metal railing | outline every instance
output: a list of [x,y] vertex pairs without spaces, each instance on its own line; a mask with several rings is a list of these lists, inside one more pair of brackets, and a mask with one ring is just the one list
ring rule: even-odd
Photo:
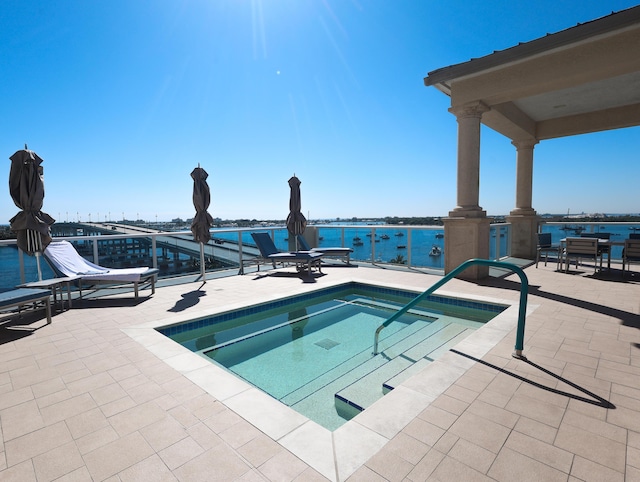
[[411,301],[389,318],[376,329],[374,337],[373,352],[374,356],[378,354],[379,336],[382,330],[409,310],[422,301],[447,282],[471,266],[476,265],[498,267],[511,270],[519,276],[521,281],[519,311],[517,329],[514,358],[524,358],[522,353],[525,327],[525,320],[528,291],[528,278],[522,269],[516,265],[504,262],[480,259],[471,259],[461,264],[424,292],[419,295]]
[[[160,279],[199,274],[200,253],[190,231],[165,231],[134,225],[111,223],[70,223],[59,226],[60,232],[54,234],[54,240],[67,240],[73,243],[82,256],[97,264],[110,267],[147,266],[160,269]],[[444,228],[439,226],[368,225],[309,225],[307,229],[316,234],[319,246],[353,247],[352,261],[382,265],[400,265],[404,267],[431,270],[435,274],[441,274],[444,268]],[[243,266],[243,261],[257,256],[258,252],[250,236],[251,232],[268,231],[280,251],[296,249],[290,244],[288,233],[285,226],[259,225],[249,228],[225,228],[211,230],[213,240],[205,245],[206,272],[236,270]],[[0,274],[2,279],[0,288],[9,288],[22,283],[36,281],[38,277],[33,258],[16,249],[15,240],[0,241]],[[491,233],[495,239],[490,258],[497,259],[508,254],[509,224],[494,224]],[[43,262],[43,274],[44,278],[54,276],[47,264]],[[356,246],[352,244],[355,237],[361,237],[362,245]],[[437,244],[439,251],[431,255],[430,250]]]
[[[577,221],[569,220],[560,222],[540,221],[539,230],[542,233],[550,233],[552,236],[552,243],[558,245],[561,239],[572,236],[579,236],[583,233],[608,233],[611,240],[624,240],[634,233],[640,233],[640,223],[636,222]],[[610,252],[611,259],[621,262],[623,246],[612,246]]]

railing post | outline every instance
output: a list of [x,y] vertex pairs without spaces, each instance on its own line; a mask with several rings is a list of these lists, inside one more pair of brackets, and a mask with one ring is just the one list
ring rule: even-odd
[[411,228],[407,228],[407,266],[410,267],[412,266],[412,230]]
[[242,276],[244,274],[243,253],[242,246],[242,231],[238,230],[238,253],[240,269],[239,272]]
[[153,268],[158,268],[157,255],[157,246],[156,235],[152,235],[152,264]]
[[375,231],[375,227],[371,227],[371,235],[370,239],[371,243],[371,263],[375,265],[375,238],[376,236]]
[[98,237],[97,237],[92,240],[93,254],[94,259],[94,263],[99,265],[100,264],[99,262],[98,243]]

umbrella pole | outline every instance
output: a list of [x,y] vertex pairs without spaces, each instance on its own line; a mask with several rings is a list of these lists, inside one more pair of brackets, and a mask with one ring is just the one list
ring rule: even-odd
[[200,255],[201,273],[202,281],[206,283],[206,271],[204,253],[204,244],[200,242]]
[[35,254],[37,267],[38,279],[40,281],[42,281],[42,275],[40,261],[40,252],[36,252]]
[[39,281],[42,281],[42,276],[40,260],[41,250],[42,249],[41,236],[39,232],[36,232],[28,228],[26,232],[27,236],[27,244],[29,249],[33,252],[36,259],[37,271]]

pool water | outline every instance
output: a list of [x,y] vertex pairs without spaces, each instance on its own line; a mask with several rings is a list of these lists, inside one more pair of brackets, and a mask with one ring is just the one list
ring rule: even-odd
[[184,346],[228,370],[314,421],[330,430],[334,430],[356,415],[495,316],[506,307],[437,296],[432,296],[380,332],[379,355],[372,355],[375,329],[414,297],[417,293],[352,283],[343,286],[240,310],[161,329],[163,333]]

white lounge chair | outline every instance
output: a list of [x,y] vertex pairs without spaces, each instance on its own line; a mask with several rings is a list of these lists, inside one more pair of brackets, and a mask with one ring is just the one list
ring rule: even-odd
[[78,277],[76,282],[82,297],[82,283],[88,286],[95,285],[112,285],[133,284],[134,288],[135,298],[138,298],[139,284],[149,284],[153,295],[155,291],[155,282],[159,269],[144,267],[114,269],[100,266],[90,262],[81,256],[69,241],[52,241],[44,251],[45,257],[58,277]]

